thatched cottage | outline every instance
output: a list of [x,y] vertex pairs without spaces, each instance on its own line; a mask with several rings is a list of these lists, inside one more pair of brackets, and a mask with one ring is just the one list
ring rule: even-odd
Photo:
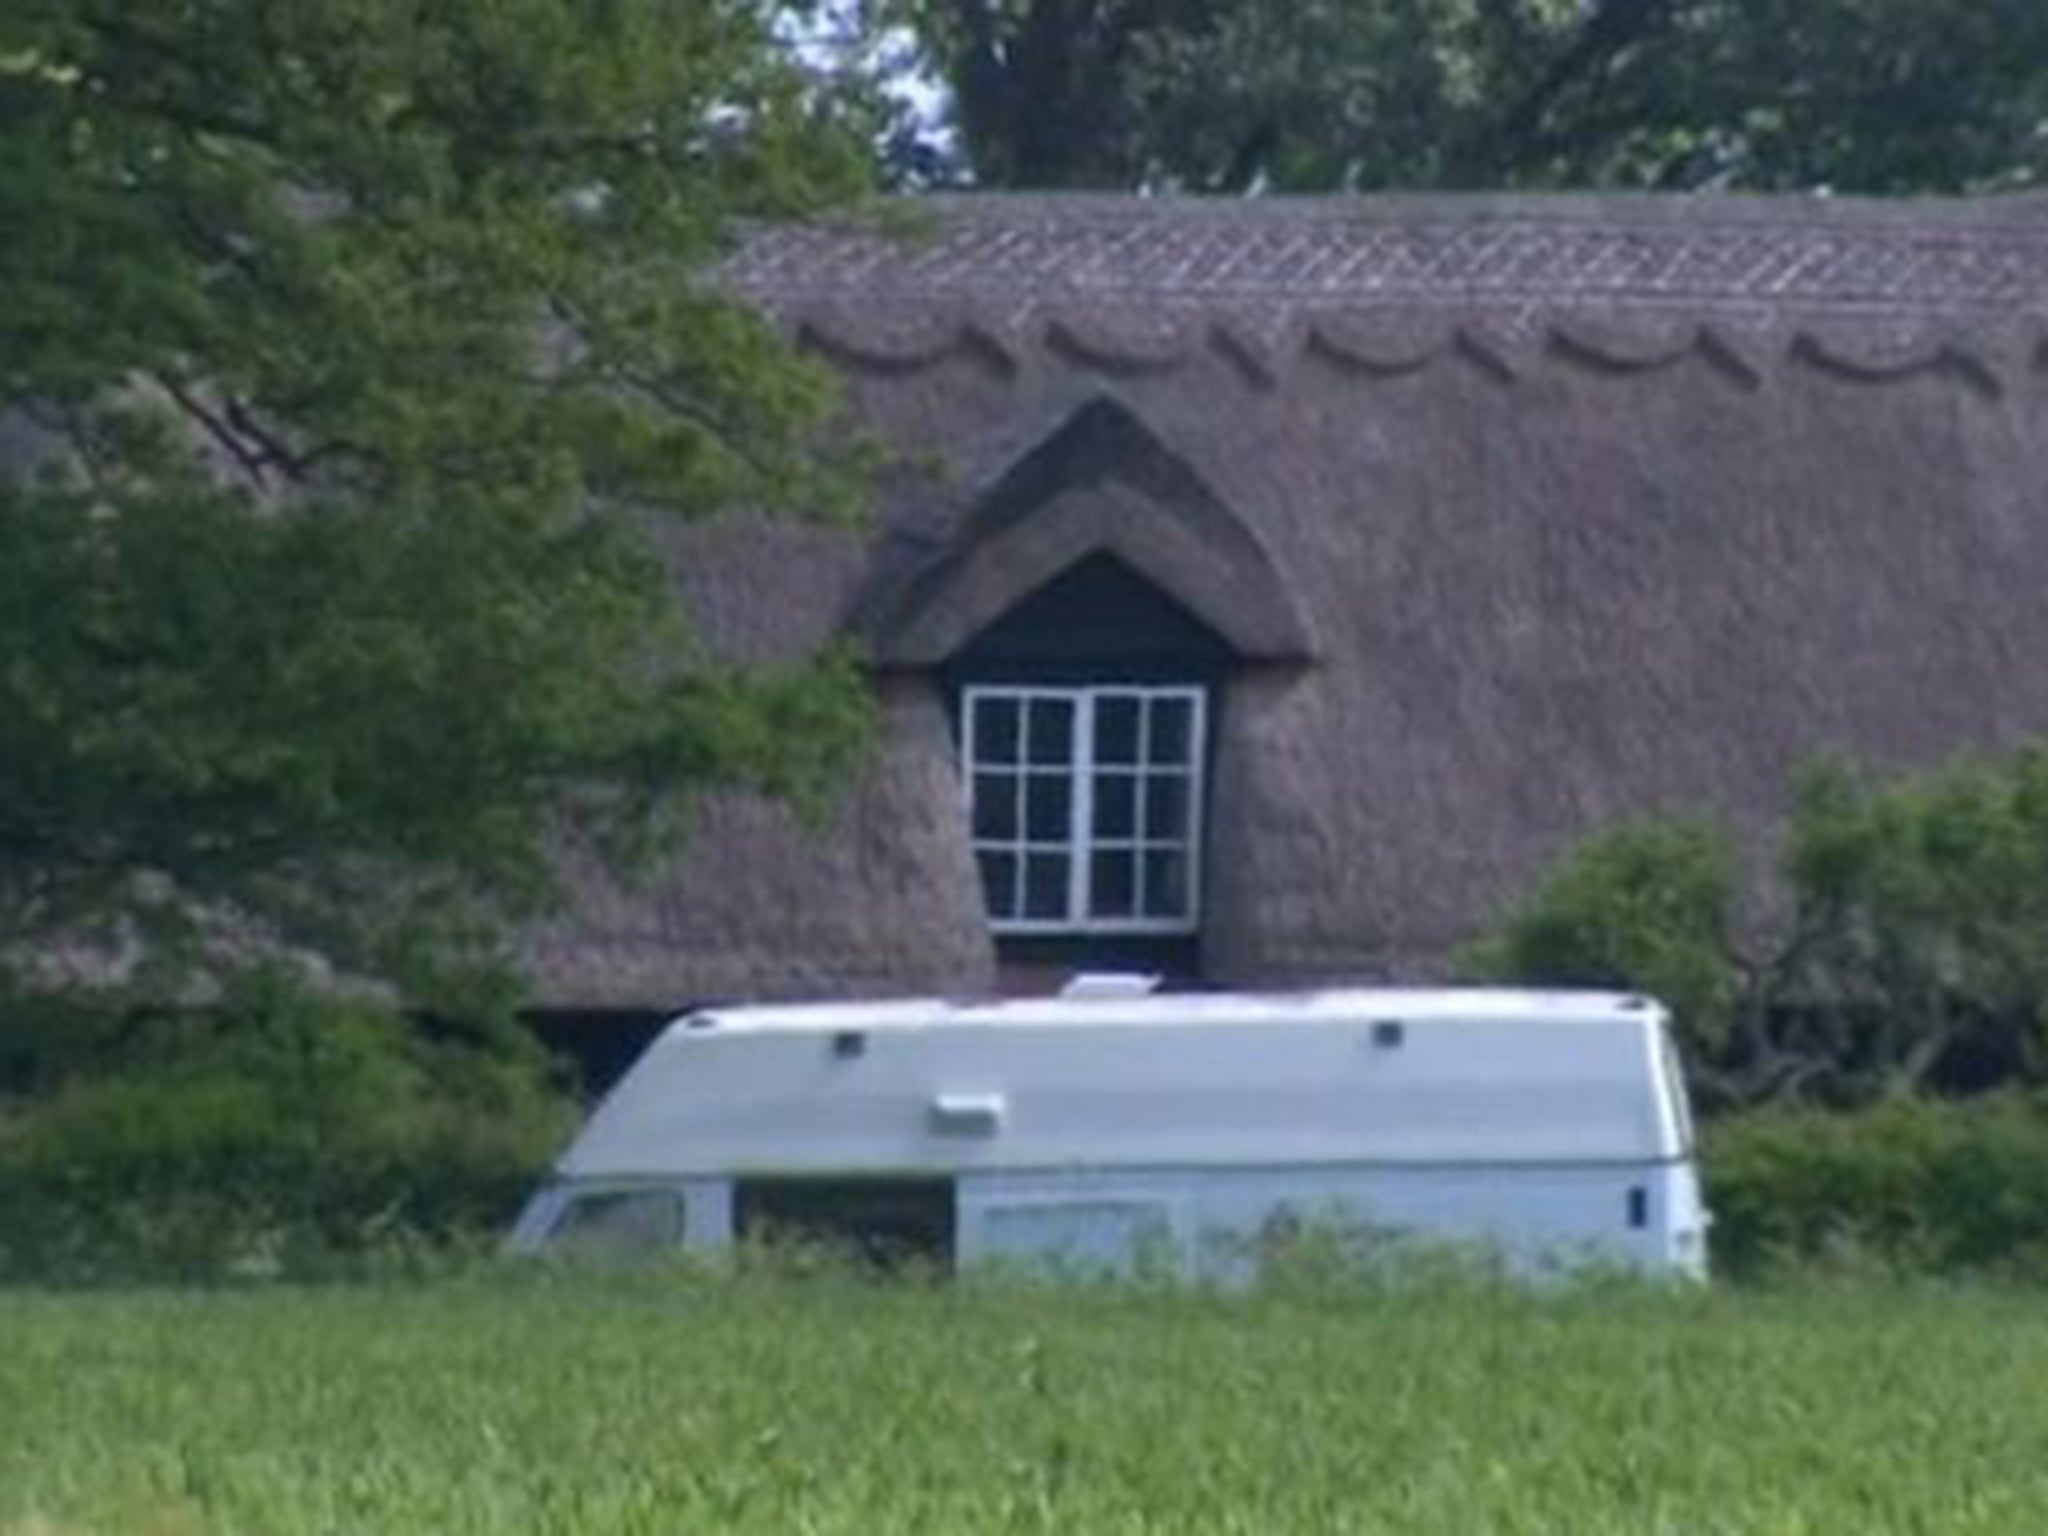
[[549,1005],[585,1016],[670,1008],[690,1000],[1031,987],[1073,966],[1141,966],[1204,982],[1258,985],[1424,971],[1587,832],[1632,814],[1700,808],[1760,837],[1784,807],[1791,770],[1823,748],[1908,767],[2048,729],[2048,204],[2036,198],[1904,203],[1720,198],[1388,198],[1242,202],[988,197],[934,202],[927,230],[906,240],[828,227],[778,233],[745,248],[729,280],[843,373],[859,420],[935,472],[893,475],[868,534],[738,524],[690,532],[678,546],[678,578],[704,632],[729,655],[770,660],[853,635],[871,656],[885,739],[827,828],[739,796],[707,804],[690,850],[647,888],[591,887],[579,912],[531,936],[530,954]]

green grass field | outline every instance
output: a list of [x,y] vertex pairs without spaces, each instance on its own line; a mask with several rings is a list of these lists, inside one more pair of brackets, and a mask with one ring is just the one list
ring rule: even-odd
[[1321,1287],[1233,1297],[1123,1289],[561,1276],[319,1291],[0,1297],[0,1533],[193,1532],[1328,1532],[1656,1536],[2048,1532],[2048,1296],[1839,1287],[1771,1293],[1515,1295]]

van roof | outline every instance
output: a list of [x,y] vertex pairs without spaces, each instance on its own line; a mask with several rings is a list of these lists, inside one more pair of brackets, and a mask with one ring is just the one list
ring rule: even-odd
[[1529,1023],[1600,1016],[1639,1017],[1662,1008],[1641,994],[1586,990],[1475,988],[1339,988],[1286,992],[1184,992],[1000,999],[915,998],[716,1007],[693,1010],[670,1022],[670,1029],[729,1032],[774,1031],[917,1030],[952,1024],[992,1029],[1059,1026],[1095,1027],[1306,1022],[1360,1019],[1461,1023],[1508,1019]]
[[1673,1068],[1660,1036],[1665,1011],[1649,1000],[1608,993],[1380,990],[1288,994],[1199,994],[961,1004],[935,999],[704,1011],[667,1028],[602,1105],[557,1166],[564,1177],[929,1173],[1087,1167],[1238,1167],[1385,1162],[1456,1164],[1639,1162],[1687,1155]]

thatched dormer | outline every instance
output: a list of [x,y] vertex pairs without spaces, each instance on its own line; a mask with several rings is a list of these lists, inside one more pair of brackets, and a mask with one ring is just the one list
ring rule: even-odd
[[2048,730],[2048,203],[1697,199],[1386,198],[1240,202],[992,197],[928,203],[928,228],[901,238],[826,226],[762,237],[736,258],[729,280],[843,372],[859,420],[933,474],[894,476],[869,536],[729,525],[679,539],[679,579],[704,633],[736,657],[781,657],[849,633],[870,648],[887,724],[880,751],[826,832],[743,797],[707,804],[692,850],[646,891],[591,886],[578,914],[531,937],[546,1000],[573,1009],[664,1007],[692,999],[980,989],[1067,964],[1150,964],[1236,986],[1424,972],[1580,837],[1629,814],[1703,809],[1760,838],[1783,809],[1793,768],[1821,750],[1907,768]]

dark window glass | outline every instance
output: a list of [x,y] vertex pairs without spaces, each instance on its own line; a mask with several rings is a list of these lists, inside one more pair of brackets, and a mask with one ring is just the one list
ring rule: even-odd
[[1090,916],[1097,918],[1128,918],[1136,915],[1136,853],[1125,850],[1095,852],[1091,858]]
[[1073,780],[1065,774],[1034,773],[1029,776],[1026,809],[1026,825],[1029,841],[1067,843],[1071,837]]
[[1199,818],[1200,700],[1192,696],[1164,698],[1138,685],[1067,689],[1049,686],[1008,693],[1000,689],[972,696],[965,704],[972,836],[989,916],[997,926],[1046,929],[1133,924],[1179,928],[1193,919]]
[[743,1242],[792,1240],[811,1248],[824,1248],[884,1270],[907,1262],[951,1266],[957,1222],[955,1189],[951,1179],[811,1177],[738,1178],[734,1185],[732,1206],[735,1235]]
[[1046,766],[1068,766],[1073,758],[1073,724],[1074,702],[1064,699],[1038,699],[1030,702],[1028,753],[1031,764]]
[[1187,860],[1184,851],[1177,849],[1152,849],[1143,854],[1144,871],[1143,916],[1158,918],[1176,918],[1186,915],[1188,909]]
[[978,856],[986,908],[992,918],[1010,918],[1018,915],[1018,905],[1016,893],[1017,855],[1008,852],[982,851]]
[[1094,752],[1096,761],[1107,764],[1136,764],[1139,757],[1140,700],[1130,697],[1108,696],[1096,702]]
[[1093,783],[1093,837],[1099,840],[1118,840],[1134,838],[1136,834],[1136,777],[1130,773],[1102,772],[1095,775]]
[[1069,858],[1065,853],[1051,854],[1029,854],[1026,859],[1024,904],[1023,917],[1035,919],[1060,919],[1068,916]]
[[1145,782],[1144,834],[1151,839],[1181,840],[1186,836],[1189,799],[1189,779],[1182,775],[1152,775]]
[[1156,766],[1189,766],[1193,707],[1189,700],[1155,698],[1149,702],[1150,715],[1147,760]]
[[1000,697],[980,697],[974,701],[970,726],[973,736],[973,753],[977,763],[1002,764],[1019,761],[1019,727],[1021,704],[1017,699]]
[[1020,781],[1018,775],[1003,773],[977,773],[974,780],[973,803],[973,837],[985,841],[1010,841],[1017,839],[1019,826],[1018,803]]

